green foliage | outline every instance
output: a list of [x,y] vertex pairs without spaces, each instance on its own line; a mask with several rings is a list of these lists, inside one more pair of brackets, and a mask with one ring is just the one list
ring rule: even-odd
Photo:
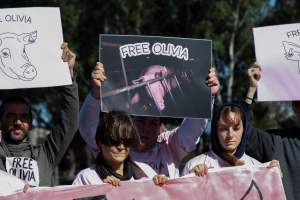
[[[136,34],[204,38],[213,40],[213,62],[217,67],[222,87],[219,100],[236,100],[241,99],[247,87],[245,70],[255,61],[252,33],[252,28],[257,26],[284,23],[299,22],[299,10],[300,2],[293,0],[278,0],[274,7],[269,6],[269,1],[261,0],[218,0],[214,1],[202,0],[170,0],[166,1],[152,0],[91,0],[87,1],[77,0],[33,0],[21,1],[1,0],[1,7],[59,6],[61,10],[64,35],[64,39],[77,54],[77,71],[80,88],[80,99],[83,100],[89,90],[89,81],[90,73],[99,56],[99,34],[103,33],[120,34]],[[21,90],[19,94],[26,94],[34,102],[46,101],[50,112],[55,116],[57,95],[50,89],[32,89],[28,90]],[[269,104],[257,105],[256,113],[262,110],[266,113],[275,111],[282,112],[281,105],[271,105],[274,109],[268,108]],[[276,124],[271,123],[261,124],[257,123],[261,127],[270,127]],[[2,97],[12,92],[10,91],[0,91]],[[269,116],[263,119],[270,120]],[[40,96],[41,90],[44,95]],[[232,94],[228,91],[232,89]]]

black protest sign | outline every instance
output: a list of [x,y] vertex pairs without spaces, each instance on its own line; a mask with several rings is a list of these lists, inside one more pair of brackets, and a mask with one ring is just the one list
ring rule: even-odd
[[107,80],[104,81],[101,88],[102,111],[117,110],[123,110],[133,115],[152,116],[185,117],[206,118],[210,118],[211,110],[211,98],[210,89],[205,83],[211,63],[211,41],[209,40],[178,38],[165,37],[145,36],[105,35],[100,35],[100,61],[104,64]]

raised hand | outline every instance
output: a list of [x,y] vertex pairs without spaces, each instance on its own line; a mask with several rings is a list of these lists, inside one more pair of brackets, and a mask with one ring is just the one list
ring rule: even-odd
[[218,78],[217,79],[216,69],[217,68],[214,67],[210,68],[208,75],[207,80],[206,82],[209,87],[211,87],[211,91],[212,95],[216,95],[220,88],[220,84]]
[[245,102],[249,104],[252,104],[255,93],[257,88],[258,82],[260,80],[261,76],[261,69],[260,65],[259,65],[255,63],[248,69],[248,76],[250,84],[245,98]]
[[257,87],[257,84],[261,77],[261,69],[260,65],[256,64],[253,64],[248,70],[248,75],[250,83],[250,87]]
[[67,62],[68,64],[71,76],[73,77],[74,71],[75,66],[76,54],[71,51],[68,46],[68,45],[69,44],[64,42],[61,46],[62,51],[63,50],[61,58],[62,58],[63,62]]
[[100,92],[101,82],[103,82],[106,78],[103,64],[99,62],[97,62],[96,65],[93,70],[91,74],[91,80],[92,88],[91,92],[92,96],[96,99],[100,99]]

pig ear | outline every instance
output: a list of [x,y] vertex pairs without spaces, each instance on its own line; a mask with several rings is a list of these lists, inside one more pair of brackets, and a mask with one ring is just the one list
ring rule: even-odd
[[35,31],[28,33],[24,33],[18,36],[19,40],[25,44],[29,44],[34,43],[37,38],[37,31]]

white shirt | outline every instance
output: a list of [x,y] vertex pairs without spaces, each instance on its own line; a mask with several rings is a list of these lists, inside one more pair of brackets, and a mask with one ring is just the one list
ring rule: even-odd
[[[172,178],[179,178],[179,166],[181,159],[185,157],[189,153],[196,148],[197,143],[201,135],[206,128],[207,120],[205,119],[198,119],[186,118],[180,126],[170,131],[167,131],[161,134],[158,138],[157,143],[152,149],[142,152],[136,152],[131,150],[130,155],[132,160],[146,163],[151,166],[155,170],[157,174],[164,174]],[[100,104],[100,100],[97,100],[90,95],[88,95],[85,100],[81,108],[80,113],[79,130],[82,137],[92,150],[95,157],[99,151],[95,139],[96,131],[99,119],[99,115],[101,107]]]
[[[81,170],[76,176],[75,180],[73,181],[73,185],[83,185],[98,184],[103,183],[102,179],[101,179],[96,170],[96,165],[93,165],[88,168]],[[148,178],[152,179],[156,174],[154,170],[151,167],[144,163],[135,162],[138,166],[139,167],[141,168]],[[129,181],[132,180],[134,180],[133,176]]]
[[[191,173],[192,169],[196,166],[200,164],[204,164],[209,168],[214,168],[231,167],[231,165],[226,161],[221,158],[211,150],[210,151],[195,157],[188,161],[185,166],[183,170],[183,175],[187,175],[187,174]],[[249,156],[244,153],[244,155],[238,160],[244,161],[245,164],[243,166],[251,167],[256,166],[261,166],[261,163],[255,159]]]

